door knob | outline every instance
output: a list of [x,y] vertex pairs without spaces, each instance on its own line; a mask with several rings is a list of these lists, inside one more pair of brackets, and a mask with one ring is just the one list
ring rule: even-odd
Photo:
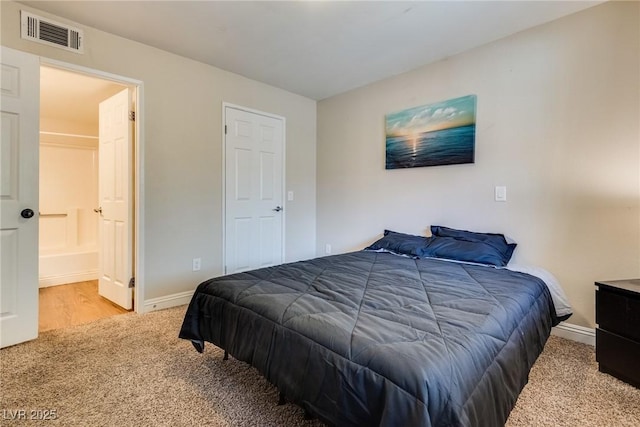
[[21,211],[21,217],[25,218],[26,219],[32,218],[34,216],[34,212],[32,209],[26,208]]
[[102,208],[100,207],[98,209],[94,209],[92,210],[96,213],[98,213],[102,214]]
[[273,209],[273,211],[278,212],[282,211],[283,209],[282,207],[278,206],[277,207]]

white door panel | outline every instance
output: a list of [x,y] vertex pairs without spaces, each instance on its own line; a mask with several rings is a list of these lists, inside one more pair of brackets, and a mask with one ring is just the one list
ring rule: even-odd
[[283,120],[230,107],[225,107],[225,123],[227,131],[225,145],[225,272],[232,273],[279,264],[283,259],[283,163],[284,129]]
[[278,264],[281,262],[279,255],[273,252],[273,245],[272,243],[281,237],[276,234],[280,232],[279,222],[280,218],[276,218],[272,215],[267,217],[260,217],[259,221],[259,256],[260,254],[258,267],[263,267]]
[[249,270],[251,267],[251,261],[250,257],[251,249],[251,238],[252,218],[248,217],[237,217],[233,219],[235,224],[234,230],[235,236],[233,240],[235,248],[234,253],[235,263],[235,267],[234,271],[240,271]]
[[133,149],[132,145],[133,125],[129,118],[132,97],[129,88],[102,102],[99,107],[99,171],[100,243],[99,294],[126,309],[131,309],[133,304],[133,294],[129,284],[133,269],[132,254],[133,236],[131,224],[133,202],[131,201],[132,185]]
[[260,200],[265,201],[274,201],[276,191],[275,187],[276,183],[274,182],[275,172],[275,164],[276,162],[274,153],[270,152],[260,152]]
[[[38,334],[38,170],[39,120],[39,59],[35,56],[1,46],[1,122],[0,157],[0,347],[5,347],[36,338]],[[25,209],[31,209],[34,214],[32,218],[23,218],[20,213]]]

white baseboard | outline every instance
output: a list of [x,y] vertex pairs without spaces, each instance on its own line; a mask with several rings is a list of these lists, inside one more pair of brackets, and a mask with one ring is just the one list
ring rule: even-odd
[[194,290],[188,291],[169,295],[162,297],[155,298],[144,301],[143,306],[142,312],[145,313],[158,310],[184,305],[189,303],[194,293]]
[[39,277],[39,287],[41,288],[85,281],[96,280],[98,279],[98,270],[84,271],[86,272],[71,273],[59,275],[43,277]]
[[575,341],[593,346],[595,346],[595,329],[563,322],[560,323],[560,324],[552,328],[552,334],[560,337]]

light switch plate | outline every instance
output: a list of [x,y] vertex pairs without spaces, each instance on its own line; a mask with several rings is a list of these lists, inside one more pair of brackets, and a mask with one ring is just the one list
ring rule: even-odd
[[501,202],[505,202],[507,199],[507,191],[506,186],[496,186],[495,189],[495,201]]

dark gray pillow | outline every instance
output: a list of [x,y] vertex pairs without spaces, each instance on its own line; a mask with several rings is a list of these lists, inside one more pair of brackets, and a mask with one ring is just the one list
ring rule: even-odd
[[502,253],[491,245],[484,242],[476,241],[471,241],[450,237],[433,236],[428,247],[423,253],[423,257],[427,257],[440,258],[474,263],[500,267],[506,266],[508,262],[504,257]]
[[426,249],[429,244],[430,238],[396,232],[388,230],[384,230],[384,236],[365,249],[366,250],[382,250],[403,255],[408,255],[414,257],[419,257],[424,256]]
[[[502,266],[507,265],[517,245],[516,243],[508,243],[503,234],[493,233],[484,233],[461,230],[435,225],[431,227],[431,232],[433,236],[442,237],[449,237],[470,242],[474,242],[483,243],[492,247],[501,254],[501,259],[500,264],[493,264]],[[481,252],[482,245],[479,246]]]

